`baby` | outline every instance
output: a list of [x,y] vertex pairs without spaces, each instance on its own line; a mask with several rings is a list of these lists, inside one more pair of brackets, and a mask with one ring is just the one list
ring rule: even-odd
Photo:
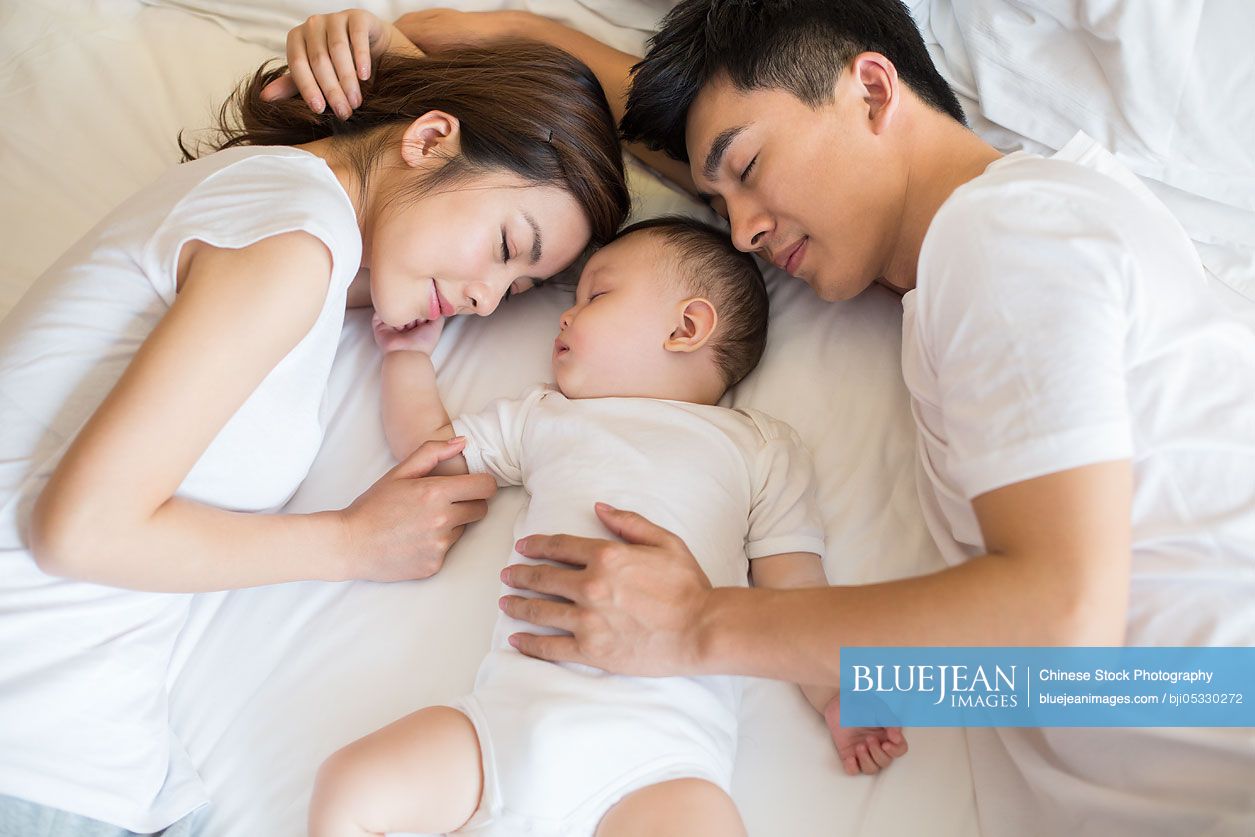
[[[636,511],[684,539],[714,585],[745,585],[796,587],[824,585],[822,528],[807,451],[790,427],[756,411],[716,407],[722,395],[757,365],[766,341],[768,300],[762,276],[751,257],[733,250],[719,231],[690,220],[664,217],[631,226],[591,258],[580,276],[574,305],[562,314],[552,357],[555,385],[533,387],[516,400],[499,400],[480,413],[449,421],[441,405],[429,354],[438,323],[425,335],[375,328],[384,351],[384,424],[393,453],[402,458],[428,439],[459,436],[463,454],[442,464],[447,473],[487,472],[501,485],[523,485],[530,497],[514,536],[555,531],[602,539],[608,535],[592,510],[597,500]],[[555,664],[523,656],[507,642],[512,632],[538,629],[501,615],[472,693],[449,707],[425,708],[335,753],[321,768],[310,809],[313,837],[406,831],[517,835],[737,835],[745,831],[729,793],[736,746],[741,679],[727,676],[649,678],[621,676],[574,664]],[[885,763],[907,750],[900,731],[837,726],[835,688],[802,686],[805,697],[826,717],[849,773],[855,755]],[[514,552],[510,563],[530,561]]]

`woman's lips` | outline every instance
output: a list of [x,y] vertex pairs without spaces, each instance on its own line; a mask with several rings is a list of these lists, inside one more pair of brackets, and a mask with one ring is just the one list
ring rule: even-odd
[[445,317],[454,315],[455,311],[454,306],[445,299],[440,292],[433,279],[433,288],[437,303],[439,315]]
[[429,301],[428,320],[433,320],[441,317],[441,308],[439,300],[439,294],[433,279],[431,293]]

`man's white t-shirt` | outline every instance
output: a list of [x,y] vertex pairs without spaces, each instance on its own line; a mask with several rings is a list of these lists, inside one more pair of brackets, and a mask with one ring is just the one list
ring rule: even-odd
[[[40,572],[27,548],[26,530],[32,505],[79,429],[101,403],[176,297],[176,268],[183,243],[195,239],[224,248],[240,248],[273,235],[301,229],[324,242],[333,257],[332,281],[312,276],[310,290],[326,300],[311,331],[268,374],[212,441],[177,490],[177,496],[226,509],[250,512],[275,511],[290,498],[306,474],[324,437],[320,408],[343,324],[347,289],[361,265],[361,238],[351,201],[321,158],[289,147],[245,147],[227,150],[174,168],[115,210],[37,281],[0,326],[0,646],[0,792],[142,832],[158,831],[208,800],[200,779],[168,722],[166,675],[173,643],[187,615],[188,595],[145,593],[50,577]],[[128,491],[128,473],[118,473],[117,490]]]
[[[1179,224],[1133,175],[1087,137],[1079,135],[1050,159],[1022,153],[1005,156],[958,190],[941,206],[922,243],[915,289],[904,296],[903,370],[917,427],[921,501],[930,530],[951,565],[986,552],[971,499],[1001,487],[1093,463],[1130,459],[1134,473],[1131,597],[1126,641],[1130,645],[1255,645],[1255,333],[1207,287],[1196,252]],[[1008,730],[969,730],[981,821],[988,834],[1094,834],[1226,833],[1255,823],[1255,733],[1249,730]]]

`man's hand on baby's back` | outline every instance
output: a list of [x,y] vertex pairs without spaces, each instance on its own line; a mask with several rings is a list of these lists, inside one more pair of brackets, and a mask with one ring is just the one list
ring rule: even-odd
[[598,503],[594,511],[609,531],[623,542],[563,535],[531,535],[515,544],[522,555],[568,566],[514,564],[502,571],[502,579],[509,586],[564,598],[567,602],[507,595],[500,600],[500,607],[509,616],[540,626],[569,631],[570,635],[540,636],[528,633],[512,634],[510,643],[524,654],[553,661],[578,662],[622,674],[660,676],[698,673],[701,618],[705,602],[713,587],[681,538],[636,514]]
[[848,775],[873,775],[890,766],[893,760],[906,754],[909,748],[901,727],[876,727],[842,726],[840,722],[840,692],[836,692],[822,712],[843,768]]

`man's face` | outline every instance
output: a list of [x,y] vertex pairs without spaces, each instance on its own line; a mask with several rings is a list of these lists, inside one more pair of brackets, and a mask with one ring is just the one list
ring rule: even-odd
[[882,276],[889,259],[889,221],[896,217],[902,183],[868,123],[868,109],[848,70],[840,78],[833,101],[813,109],[786,89],[737,90],[724,76],[703,86],[687,116],[686,137],[692,175],[699,192],[712,196],[713,206],[730,220],[734,244],[743,251],[754,252],[809,284],[824,300],[849,299]]

